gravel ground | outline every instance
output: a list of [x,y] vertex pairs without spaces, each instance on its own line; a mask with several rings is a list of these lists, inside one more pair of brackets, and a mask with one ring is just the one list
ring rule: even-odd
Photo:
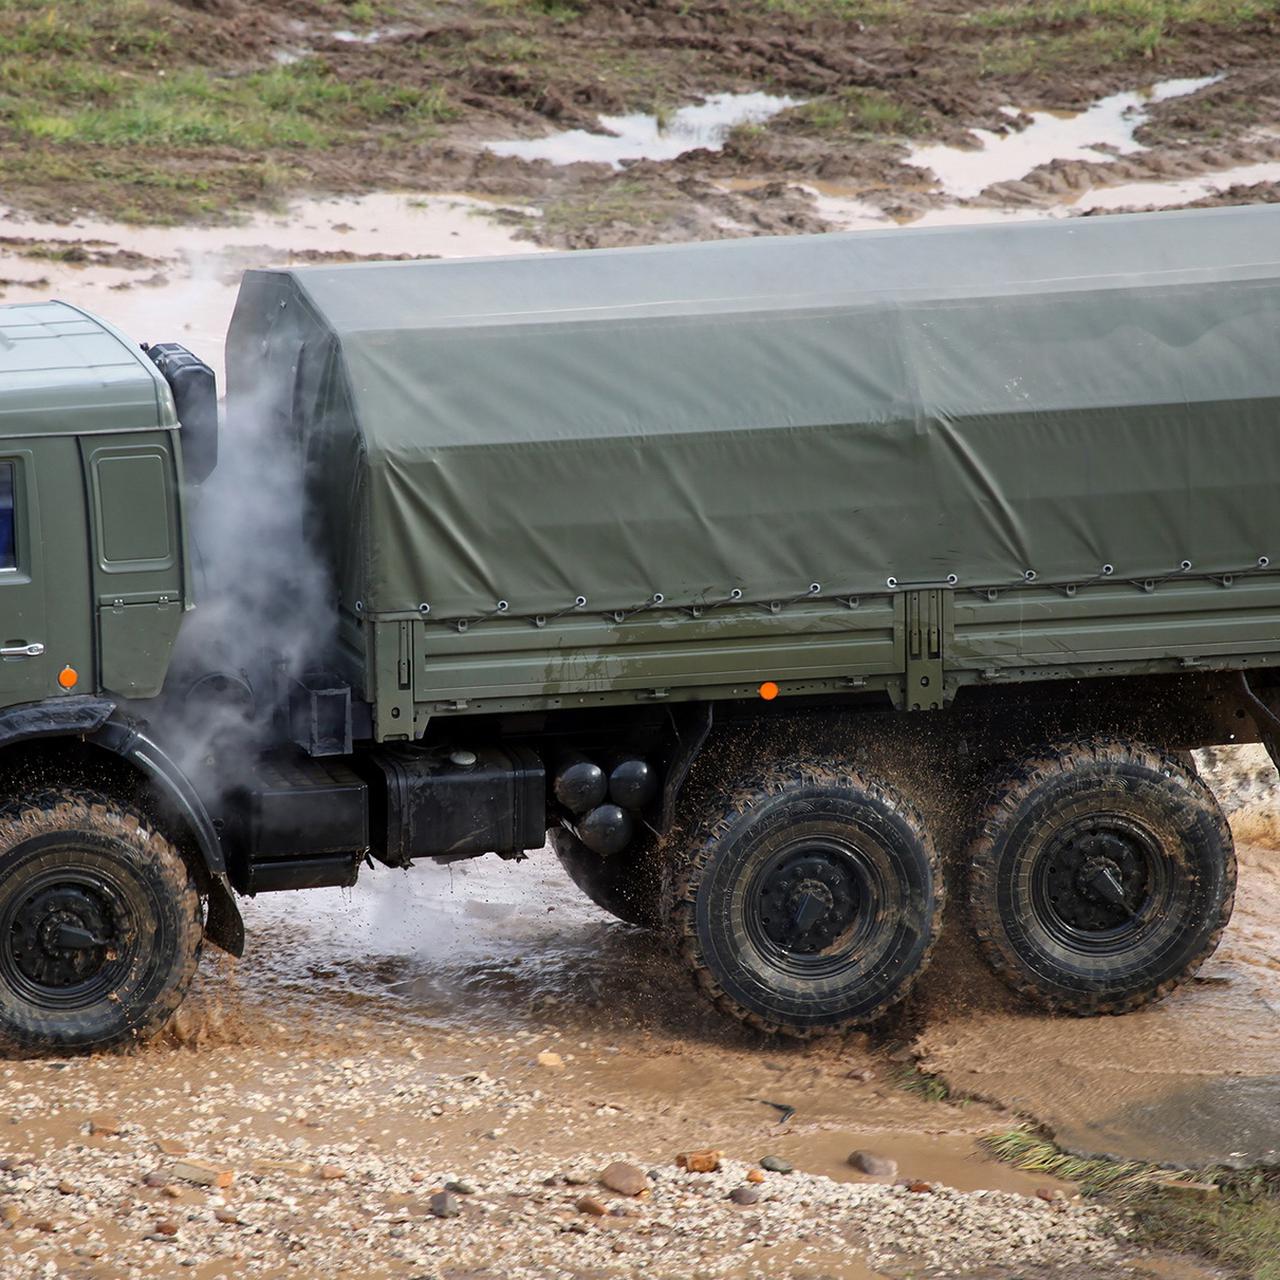
[[[0,1115],[8,1116],[0,1210],[11,1224],[0,1242],[5,1277],[293,1274],[337,1276],[359,1259],[361,1276],[503,1275],[511,1279],[592,1276],[747,1276],[779,1274],[774,1258],[797,1275],[863,1254],[874,1268],[926,1267],[938,1275],[974,1273],[996,1257],[1029,1269],[1085,1268],[1085,1274],[1112,1274],[1126,1255],[1105,1212],[1047,1192],[1049,1199],[995,1191],[962,1192],[923,1182],[841,1182],[800,1172],[763,1174],[760,1183],[746,1180],[754,1165],[728,1156],[714,1174],[689,1173],[645,1145],[556,1158],[508,1144],[505,1131],[522,1116],[554,1132],[572,1131],[580,1106],[557,1088],[561,1073],[547,1070],[553,1090],[498,1080],[486,1073],[424,1070],[424,1050],[410,1041],[392,1056],[383,1051],[303,1067],[290,1055],[209,1055],[207,1078],[197,1092],[188,1078],[192,1055],[172,1053],[166,1080],[132,1094],[130,1116],[105,1116],[100,1108],[121,1101],[117,1089],[99,1090],[102,1063],[12,1064],[0,1076]],[[635,1198],[598,1185],[600,1171],[613,1161],[636,1162],[647,1188]],[[233,1177],[226,1188],[196,1186],[184,1176],[188,1164]],[[54,1155],[22,1139],[38,1126],[64,1137]],[[728,1199],[734,1188],[758,1202],[743,1206]],[[435,1217],[432,1205],[458,1210],[457,1217]],[[55,1082],[54,1089],[33,1090],[32,1077]],[[438,1198],[450,1182],[457,1188],[446,1206]],[[179,1112],[173,1095],[193,1089]]]

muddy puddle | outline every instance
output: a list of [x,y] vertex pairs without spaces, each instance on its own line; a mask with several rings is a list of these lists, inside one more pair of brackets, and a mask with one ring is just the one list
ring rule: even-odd
[[1219,76],[1161,81],[1143,90],[1108,95],[1079,112],[1051,111],[1023,111],[1012,105],[1003,109],[1011,121],[1008,131],[971,130],[976,148],[929,145],[912,147],[906,164],[931,171],[946,195],[958,199],[974,197],[996,183],[1015,180],[1052,161],[1103,160],[1145,150],[1134,134],[1148,119],[1151,105],[1175,98],[1189,96],[1218,82]]
[[1280,163],[1270,161],[1240,165],[1183,179],[1124,183],[1087,192],[1074,202],[1073,209],[1080,212],[1176,207],[1222,195],[1233,189],[1280,182]]
[[580,162],[604,163],[618,169],[627,161],[644,160],[667,161],[698,149],[714,151],[721,149],[729,132],[737,125],[759,123],[799,103],[799,99],[762,92],[712,94],[700,103],[679,108],[665,117],[656,114],[600,115],[601,133],[581,129],[569,130],[538,138],[487,142],[483,145],[495,155],[530,160],[545,160],[560,166]]
[[230,226],[132,226],[77,216],[65,224],[36,221],[12,215],[0,216],[0,277],[4,277],[3,302],[57,297],[103,316],[139,341],[179,340],[221,372],[223,345],[242,271],[250,268],[297,264],[337,264],[363,258],[424,258],[470,256],[532,250],[491,217],[496,204],[466,197],[382,193],[361,197],[307,200],[295,203],[280,215],[256,214]]

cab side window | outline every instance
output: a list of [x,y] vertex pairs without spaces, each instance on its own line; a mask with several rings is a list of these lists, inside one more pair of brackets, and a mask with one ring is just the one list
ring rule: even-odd
[[11,462],[0,462],[0,571],[17,569],[16,513],[15,512],[15,464]]

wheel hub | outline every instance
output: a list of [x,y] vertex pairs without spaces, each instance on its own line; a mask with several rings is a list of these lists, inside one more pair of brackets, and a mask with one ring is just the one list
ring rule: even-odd
[[827,950],[849,931],[856,918],[859,896],[849,868],[834,851],[810,850],[785,859],[767,875],[760,889],[760,922],[766,936],[778,947],[793,953],[814,954]]
[[42,988],[63,989],[84,983],[99,973],[111,957],[114,928],[109,903],[86,887],[74,885],[51,885],[37,890],[18,906],[11,919],[6,948],[13,964],[28,981]]
[[1148,859],[1140,843],[1127,833],[1094,829],[1061,844],[1049,857],[1044,886],[1049,911],[1072,929],[1088,933],[1108,932],[1130,924],[1139,914],[1148,892]]

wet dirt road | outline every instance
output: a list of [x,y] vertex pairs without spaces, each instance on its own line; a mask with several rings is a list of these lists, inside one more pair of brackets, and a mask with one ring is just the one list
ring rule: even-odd
[[[606,918],[581,899],[546,851],[517,867],[489,859],[451,869],[369,872],[356,889],[264,898],[249,907],[250,950],[241,963],[211,959],[167,1040],[126,1056],[0,1066],[0,1212],[14,1224],[0,1235],[0,1274],[6,1276],[341,1275],[359,1257],[362,1276],[468,1277],[709,1276],[865,1277],[931,1273],[973,1276],[1147,1276],[1160,1261],[1114,1237],[1105,1212],[1080,1204],[1071,1187],[991,1162],[976,1141],[1015,1122],[1002,1106],[932,1102],[901,1088],[905,1064],[860,1037],[810,1047],[771,1043],[727,1025],[704,1008],[651,936]],[[599,1186],[597,1176],[614,1159],[635,1164],[647,1189],[636,1199]],[[675,1167],[677,1154],[702,1147],[724,1152],[719,1173],[687,1173]],[[897,1162],[889,1177],[867,1178],[845,1161],[858,1148]],[[230,1178],[225,1188],[196,1185],[182,1161]],[[431,1206],[451,1183],[457,1217],[436,1217]],[[795,1172],[752,1172],[770,1155],[795,1166]]]

